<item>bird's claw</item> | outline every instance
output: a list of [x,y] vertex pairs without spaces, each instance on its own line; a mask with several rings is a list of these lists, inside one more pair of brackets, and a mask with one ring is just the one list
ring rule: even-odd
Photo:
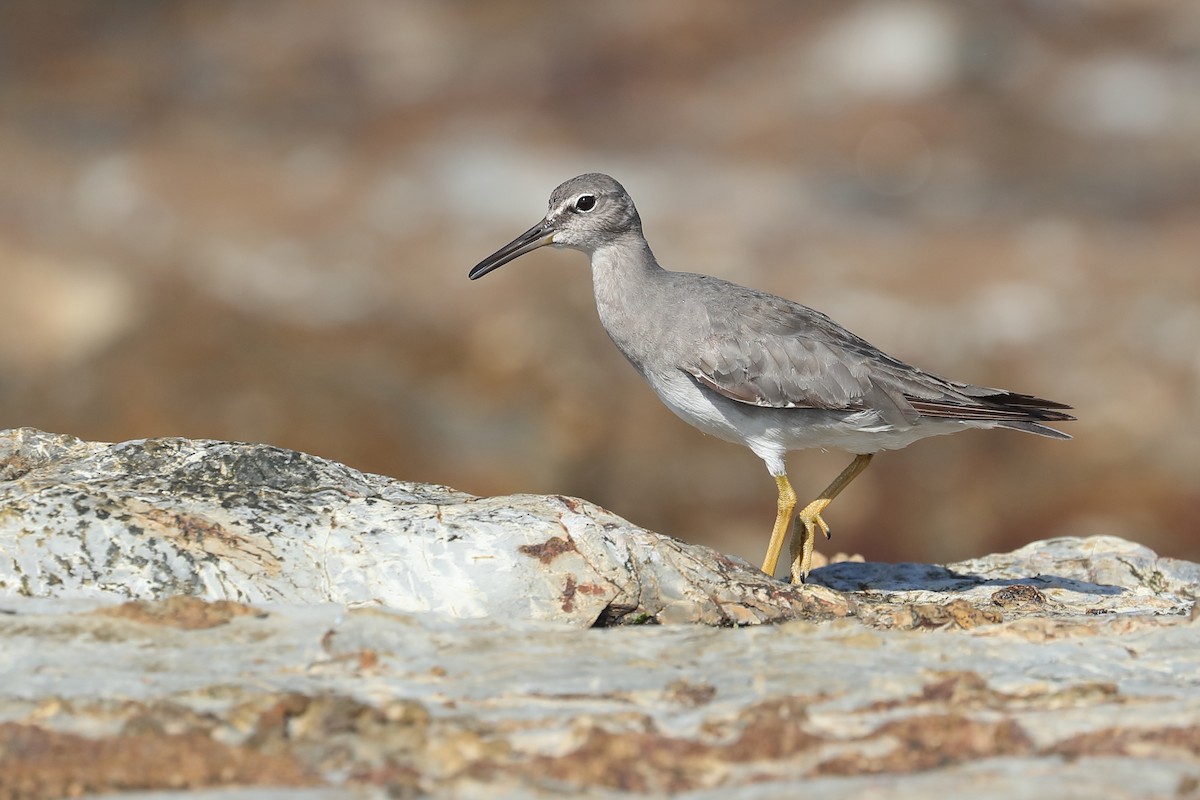
[[790,572],[793,583],[805,584],[811,566],[812,556],[817,529],[821,531],[827,540],[831,538],[831,529],[821,517],[821,513],[830,501],[823,498],[814,501],[800,511],[796,518],[791,548],[792,562]]
[[816,521],[818,525],[821,529],[826,540],[830,540],[832,535],[831,529],[820,516],[817,516]]

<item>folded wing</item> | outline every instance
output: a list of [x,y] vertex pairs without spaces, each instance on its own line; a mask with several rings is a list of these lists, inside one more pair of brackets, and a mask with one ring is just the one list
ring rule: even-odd
[[1027,395],[951,381],[929,374],[886,354],[813,309],[766,294],[748,290],[730,302],[710,314],[705,334],[687,371],[703,386],[735,401],[763,407],[840,410],[849,412],[873,410],[887,423],[897,427],[913,426],[920,417],[984,421],[1057,438],[1070,438],[1065,434],[1036,423],[1075,419],[1062,411],[1070,406]]

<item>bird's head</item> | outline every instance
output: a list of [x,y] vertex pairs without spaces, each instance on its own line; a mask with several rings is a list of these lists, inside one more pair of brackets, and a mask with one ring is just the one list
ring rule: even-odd
[[571,179],[558,186],[551,194],[547,213],[541,221],[475,266],[469,273],[470,279],[476,279],[526,253],[547,245],[575,249],[590,254],[599,248],[629,234],[641,236],[641,221],[633,202],[621,184],[609,176],[601,173],[588,173]]

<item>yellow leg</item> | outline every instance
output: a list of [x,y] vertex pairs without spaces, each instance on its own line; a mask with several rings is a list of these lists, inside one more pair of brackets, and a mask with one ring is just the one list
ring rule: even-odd
[[820,515],[836,496],[843,490],[865,469],[872,459],[873,454],[860,454],[854,459],[815,500],[802,509],[796,519],[795,528],[790,550],[792,559],[791,576],[793,583],[804,583],[810,568],[817,527],[828,540],[830,536],[830,529]]
[[774,576],[780,554],[790,525],[797,501],[796,495],[786,476],[781,474],[775,477],[778,489],[777,515],[773,528],[767,553],[764,560],[762,571],[770,576]]

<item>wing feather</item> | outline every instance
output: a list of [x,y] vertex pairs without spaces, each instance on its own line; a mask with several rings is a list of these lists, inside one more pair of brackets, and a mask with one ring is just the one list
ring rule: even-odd
[[812,308],[738,286],[739,292],[720,291],[721,307],[709,309],[706,333],[696,345],[686,371],[705,387],[733,401],[769,408],[805,408],[848,411],[877,411],[885,421],[896,426],[912,425],[920,416],[948,419],[994,421],[999,424],[1074,419],[1061,410],[1070,407],[1031,396],[950,381],[916,368],[886,354]]

